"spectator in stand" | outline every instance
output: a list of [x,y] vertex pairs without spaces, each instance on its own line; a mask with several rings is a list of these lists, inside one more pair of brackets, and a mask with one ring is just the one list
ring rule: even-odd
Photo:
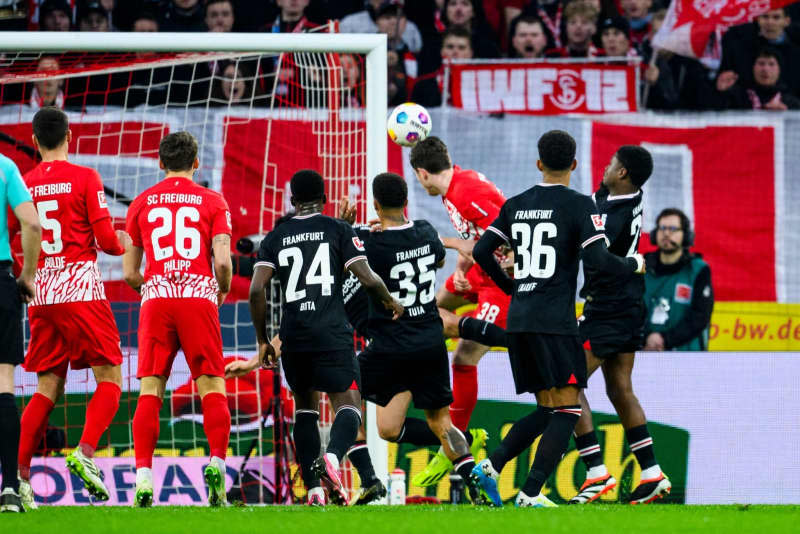
[[456,26],[468,29],[472,34],[472,47],[477,58],[500,58],[500,51],[497,38],[488,25],[485,20],[480,0],[445,0],[442,21],[447,28]]
[[205,22],[209,32],[231,32],[235,23],[234,6],[232,0],[207,0],[205,7]]
[[132,31],[137,32],[158,32],[159,30],[158,20],[154,13],[146,10],[140,13],[133,22]]
[[[37,109],[48,106],[63,108],[65,98],[62,89],[64,83],[64,79],[45,79],[35,82],[29,101],[29,104],[32,108]],[[38,60],[37,72],[54,71],[59,71],[61,68],[58,60],[52,56],[43,56]]]
[[[378,33],[377,14],[380,9],[390,5],[395,5],[404,6],[403,0],[367,0],[365,3],[365,9],[347,16],[341,20],[339,27],[340,33]],[[418,28],[413,22],[405,21],[400,32],[402,41],[411,53],[415,53],[419,52],[424,44]]]
[[72,24],[72,10],[69,3],[65,0],[47,0],[39,7],[39,28],[43,31],[70,31]]
[[206,31],[206,26],[204,20],[204,11],[203,6],[200,0],[167,0],[162,9],[159,25],[162,31],[169,32],[202,32]]
[[546,52],[547,57],[565,57],[590,58],[600,56],[600,51],[593,45],[592,38],[596,31],[599,12],[595,6],[583,0],[570,2],[564,10],[566,42],[563,47]]
[[275,0],[280,9],[280,13],[272,23],[266,27],[266,31],[274,33],[298,33],[307,31],[318,25],[307,18],[305,12],[309,4],[309,0]]
[[[444,31],[440,53],[442,62],[451,59],[473,59],[471,34],[468,29],[456,26]],[[438,107],[442,105],[442,91],[444,71],[444,67],[440,67],[438,71],[424,75],[417,80],[413,89],[411,100],[427,107]]]
[[789,92],[785,85],[780,82],[781,66],[781,55],[774,47],[764,47],[758,54],[752,66],[753,83],[748,86],[744,85],[738,77],[731,71],[721,73],[717,80],[717,88],[720,94],[719,101],[724,109],[750,109],[784,111],[790,109],[800,109],[800,100]]
[[702,351],[708,349],[708,333],[714,300],[710,269],[708,265],[699,254],[692,254],[689,249],[695,243],[689,219],[682,211],[674,208],[667,208],[658,215],[655,228],[650,234],[652,242],[657,245],[659,250],[645,255],[646,271],[645,275],[646,341],[644,351]]
[[521,15],[511,23],[510,30],[510,40],[511,46],[509,50],[509,57],[516,58],[533,59],[545,57],[545,51],[553,48],[553,40],[552,36],[542,20],[537,17],[529,15]]
[[[506,20],[509,24],[509,37],[512,33],[510,27],[516,17],[523,15],[535,16],[539,18],[547,28],[553,39],[553,47],[558,48],[564,46],[564,40],[562,19],[564,14],[564,6],[567,2],[563,0],[504,0],[505,8],[504,9]],[[601,7],[597,5],[598,13]]]
[[781,82],[796,96],[800,96],[800,47],[792,41],[790,29],[791,21],[784,8],[769,11],[756,18],[754,22],[731,27],[722,38],[722,56],[718,76],[725,79],[724,85],[728,85],[731,77],[738,78],[741,85],[747,88],[753,84],[753,66],[756,56],[763,47],[769,45],[782,55],[782,64],[794,67],[784,69]]
[[263,105],[266,100],[247,65],[231,61],[219,62],[220,77],[215,75],[211,90],[212,104],[216,106],[255,105]]
[[630,32],[630,27],[628,21],[624,17],[616,16],[603,20],[600,25],[599,30],[601,41],[605,55],[609,57],[638,57],[639,55],[635,48],[631,47]]
[[364,92],[365,88],[362,76],[362,66],[358,55],[351,54],[342,54],[340,57],[340,63],[343,74],[343,86],[348,90],[343,92],[342,103],[345,107],[358,108],[365,106]]
[[650,33],[651,29],[652,14],[650,12],[652,5],[652,0],[621,0],[622,15],[627,19],[631,29],[630,34],[633,45],[638,47]]
[[83,8],[79,9],[78,22],[79,31],[86,32],[109,32],[110,26],[108,13],[101,3],[96,2],[88,2]]

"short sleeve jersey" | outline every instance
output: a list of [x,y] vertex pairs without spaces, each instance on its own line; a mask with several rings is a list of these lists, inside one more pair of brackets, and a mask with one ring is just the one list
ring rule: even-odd
[[131,237],[133,245],[144,249],[146,265],[142,290],[142,302],[156,298],[203,298],[215,303],[219,289],[212,267],[212,242],[214,235],[231,234],[231,219],[227,203],[220,194],[195,183],[191,179],[182,177],[170,177],[149,188],[136,197],[128,211],[126,228]]
[[31,201],[31,196],[26,188],[17,166],[10,158],[0,155],[0,261],[12,261],[9,239],[8,222],[9,213],[9,209],[13,210],[20,204],[27,201]]
[[580,250],[605,238],[603,222],[591,198],[561,185],[540,184],[506,201],[497,219],[487,228],[508,242],[515,254],[514,275],[514,289],[508,314],[507,331],[570,335],[578,335],[575,308],[575,297]]
[[442,199],[454,227],[462,239],[477,241],[486,229],[496,218],[506,199],[500,190],[481,173],[472,170],[462,169],[458,166],[454,166],[454,172],[448,190]]
[[357,229],[358,237],[364,242],[370,265],[386,284],[389,291],[405,308],[404,314],[396,320],[392,321],[392,313],[379,302],[370,297],[368,330],[370,335],[370,347],[382,352],[405,352],[433,347],[443,342],[442,324],[435,301],[435,281],[437,266],[444,259],[445,250],[437,232],[426,220],[416,220],[402,226],[387,228],[380,232],[370,232],[368,228]]
[[36,278],[37,295],[32,304],[42,305],[105,299],[104,287],[96,264],[97,252],[93,224],[110,216],[101,178],[96,170],[64,161],[42,162],[24,177],[37,210],[42,228],[42,243]]
[[280,282],[283,298],[280,336],[285,352],[320,352],[353,348],[353,334],[344,309],[342,286],[346,269],[356,261],[366,260],[364,247],[351,227],[344,222],[319,214],[307,215],[296,215],[269,233],[260,246],[256,267],[263,265],[272,268]]
[[[605,227],[605,233],[610,243],[608,248],[611,253],[621,257],[630,256],[638,251],[642,225],[643,194],[641,190],[636,193],[625,195],[610,196],[607,189],[602,188],[592,195]],[[609,311],[615,311],[621,304],[640,302],[644,294],[644,277],[640,276],[621,277],[591,270],[585,266],[585,283],[581,291],[581,296],[587,299],[593,308],[609,308]]]

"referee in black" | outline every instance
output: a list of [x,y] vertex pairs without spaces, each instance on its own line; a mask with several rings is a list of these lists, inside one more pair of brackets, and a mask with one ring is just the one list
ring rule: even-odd
[[[35,294],[34,281],[41,243],[41,226],[30,195],[14,162],[5,156],[0,155],[0,463],[2,467],[2,492],[0,496],[0,512],[24,512],[18,492],[17,464],[20,430],[19,416],[14,395],[14,367],[23,362],[23,340],[22,303],[31,301]],[[9,229],[7,220],[8,206],[12,209],[21,229],[24,264],[20,278],[15,280],[13,276]]]

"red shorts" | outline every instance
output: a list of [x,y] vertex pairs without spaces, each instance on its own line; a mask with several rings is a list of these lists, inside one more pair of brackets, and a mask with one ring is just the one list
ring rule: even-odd
[[180,298],[176,299],[157,298],[148,300],[141,306],[138,337],[139,344],[137,377],[158,376],[169,377],[173,361],[179,349],[183,350],[193,380],[203,375],[224,377],[224,366],[220,325],[217,307],[206,298]]
[[52,372],[64,379],[67,374],[68,366],[74,369],[83,369],[95,366],[122,364],[119,333],[109,303],[106,299],[86,302],[76,302],[34,306],[28,307],[31,333],[29,347],[23,367],[28,371],[37,373]]
[[482,271],[477,264],[467,271],[466,277],[471,286],[471,290],[467,292],[457,291],[454,285],[454,274],[446,280],[445,287],[447,291],[477,304],[476,308],[469,315],[474,318],[492,323],[501,328],[506,328],[507,315],[511,297],[498,288],[491,278]]

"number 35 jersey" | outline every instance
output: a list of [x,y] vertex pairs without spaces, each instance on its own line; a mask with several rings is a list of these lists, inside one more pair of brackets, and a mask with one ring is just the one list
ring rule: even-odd
[[126,228],[132,239],[133,245],[144,249],[146,265],[142,290],[142,302],[155,298],[205,298],[217,304],[218,285],[212,271],[212,240],[215,235],[231,234],[231,221],[227,203],[220,194],[195,183],[190,178],[170,177],[149,188],[136,197],[128,210]]
[[514,291],[509,309],[507,331],[568,335],[578,335],[575,307],[575,300],[580,250],[605,238],[603,222],[591,198],[559,184],[539,184],[508,200],[503,206],[498,217],[487,230],[496,233],[510,244],[515,254],[514,275]]
[[342,284],[346,269],[356,261],[367,259],[363,245],[349,224],[318,213],[311,215],[296,215],[268,234],[261,244],[256,265],[268,266],[274,270],[282,289],[283,299],[280,335],[284,352],[317,352],[353,349],[353,332],[345,312],[342,290]]
[[445,249],[435,229],[426,220],[416,220],[401,226],[388,228],[380,232],[370,232],[368,228],[359,228],[356,233],[364,243],[370,266],[384,281],[389,291],[405,308],[404,314],[396,321],[392,321],[392,313],[379,302],[370,297],[368,331],[371,338],[370,347],[379,352],[407,353],[411,351],[433,347],[443,342],[442,324],[435,301],[435,279],[438,266],[445,256]]

